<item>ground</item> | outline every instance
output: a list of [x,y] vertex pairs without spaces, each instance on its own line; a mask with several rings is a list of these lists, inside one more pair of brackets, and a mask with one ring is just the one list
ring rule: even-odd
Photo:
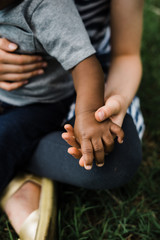
[[[142,45],[142,56],[144,73],[142,83],[138,94],[141,99],[141,105],[145,120],[146,129],[143,141],[143,161],[136,175],[128,185],[120,189],[112,191],[90,191],[74,187],[67,186],[63,186],[60,191],[59,198],[58,225],[57,230],[59,234],[59,240],[148,240],[160,240],[160,196],[159,192],[160,182],[160,150],[159,146],[160,142],[160,86],[160,0],[146,0],[144,12],[144,29]],[[0,211],[0,240],[17,239],[4,214]]]

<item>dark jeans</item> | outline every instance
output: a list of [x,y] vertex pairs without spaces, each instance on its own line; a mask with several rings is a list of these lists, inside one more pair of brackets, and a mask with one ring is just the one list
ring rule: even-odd
[[0,193],[16,173],[18,171],[23,169],[25,165],[29,162],[37,145],[42,137],[51,132],[60,130],[62,122],[69,111],[69,107],[73,100],[73,97],[71,97],[66,99],[62,100],[57,103],[49,104],[36,104],[30,105],[23,107],[14,107],[10,105],[1,102],[0,105],[0,169]]
[[[128,182],[135,173],[141,161],[142,156],[141,149],[141,144],[135,127],[131,117],[126,115],[123,126],[125,134],[124,143],[120,145],[115,141],[115,147],[113,152],[106,157],[104,166],[101,169],[94,165],[92,170],[88,171],[78,165],[78,160],[75,159],[67,153],[68,144],[61,138],[62,129],[61,124],[68,111],[70,103],[72,102],[72,97],[54,104],[36,104],[23,107],[15,107],[2,103],[1,105],[3,112],[0,116],[0,193],[11,179],[18,171],[27,170],[38,175],[47,177],[60,182],[92,189],[102,189],[119,187]],[[74,118],[69,122],[74,125]]]
[[[116,141],[115,144],[114,151],[107,156],[106,155],[105,164],[103,167],[99,168],[94,164],[92,170],[88,171],[78,165],[78,160],[77,160],[67,153],[68,145],[61,137],[61,131],[56,131],[44,137],[40,142],[27,168],[31,172],[38,175],[47,177],[60,182],[82,187],[92,189],[108,189],[120,187],[126,183],[132,178],[141,162],[142,156],[141,144],[134,124],[131,116],[127,114],[124,120],[123,128],[125,135],[123,144],[118,144]],[[73,126],[74,122],[74,118],[70,122]]]

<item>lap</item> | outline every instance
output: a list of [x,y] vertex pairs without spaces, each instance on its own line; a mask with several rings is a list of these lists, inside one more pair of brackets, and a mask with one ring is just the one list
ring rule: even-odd
[[12,107],[8,109],[2,114],[0,116],[0,146],[4,145],[4,148],[7,144],[10,148],[10,153],[13,148],[19,152],[23,151],[33,143],[38,141],[46,134],[50,132],[55,130],[60,129],[61,124],[65,116],[59,109],[59,105],[55,104],[36,104],[22,107]]
[[68,105],[67,102],[68,100],[64,100],[59,102],[55,104],[35,104],[27,106],[21,107],[14,107],[10,105],[3,103],[2,109],[3,111],[0,116],[0,172],[0,191],[4,188],[16,172],[17,170],[21,170],[26,162],[30,159],[40,139],[50,132],[54,131],[61,128],[61,124],[67,113],[70,105],[70,100]]
[[[104,189],[115,188],[120,186],[128,182],[135,173],[141,161],[142,157],[141,145],[135,126],[131,117],[127,114],[124,120],[123,129],[125,133],[124,143],[120,145],[116,141],[113,152],[106,157],[105,161],[105,165],[101,168],[99,168],[94,164],[91,171],[87,171],[79,166],[78,161],[71,156],[67,153],[68,145],[61,137],[61,131],[57,131],[50,134],[43,138],[40,142],[34,154],[32,159],[29,164],[28,169],[30,171],[41,176],[45,176],[54,180],[65,183],[78,186],[93,189],[91,188],[99,189],[103,188]],[[72,118],[71,123],[73,124],[74,120]]]

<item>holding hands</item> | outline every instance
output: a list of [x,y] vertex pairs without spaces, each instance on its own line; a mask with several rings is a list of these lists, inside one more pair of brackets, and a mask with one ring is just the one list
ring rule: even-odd
[[[113,69],[107,82],[108,95],[105,99],[105,105],[101,107],[97,107],[97,112],[86,112],[83,116],[77,115],[74,130],[71,125],[64,125],[67,132],[62,134],[63,139],[67,141],[71,146],[67,151],[76,158],[80,159],[79,164],[89,169],[92,167],[93,158],[95,158],[97,166],[102,166],[104,163],[104,154],[113,151],[114,140],[117,135],[118,139],[118,142],[121,143],[124,135],[121,128],[128,106],[135,94],[136,89],[131,85],[132,79],[128,82],[128,78],[122,78],[125,82],[121,81],[123,88],[119,87],[119,92],[115,94],[111,92],[115,86],[119,86],[119,81],[117,82],[123,71],[117,73],[118,78],[113,78],[111,74],[117,72]],[[18,48],[16,44],[12,43],[5,39],[0,38],[0,88],[10,92],[28,83],[29,79],[34,76],[44,73],[44,68],[48,65],[40,56],[18,55],[15,53]],[[126,75],[126,64],[132,62],[131,66],[136,66],[137,59],[130,57],[130,61],[127,57],[127,62],[121,61],[121,70],[125,64],[125,73],[122,75]],[[131,90],[133,88],[133,93],[129,92],[127,100],[125,98],[129,85]],[[112,62],[116,64],[116,61]],[[93,100],[93,97],[89,98]]]
[[125,113],[123,110],[123,105],[124,101],[120,95],[110,96],[106,102],[106,104],[95,112],[87,112],[80,114],[76,117],[74,129],[71,125],[67,124],[65,126],[66,132],[62,134],[62,138],[69,144],[72,146],[68,150],[69,153],[76,158],[80,159],[79,162],[80,166],[85,167],[85,169],[89,170],[92,168],[93,160],[94,158],[96,162],[96,165],[100,167],[104,165],[104,157],[105,153],[109,153],[113,150],[114,144],[114,140],[117,136],[117,140],[119,143],[123,143],[124,133],[120,126],[122,125],[123,120]]

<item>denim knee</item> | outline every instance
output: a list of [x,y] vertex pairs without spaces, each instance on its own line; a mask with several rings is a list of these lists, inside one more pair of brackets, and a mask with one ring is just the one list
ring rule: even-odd
[[90,189],[108,189],[117,188],[122,186],[130,181],[135,174],[142,160],[142,148],[140,140],[132,119],[129,115],[126,115],[124,123],[123,128],[125,135],[123,144],[118,144],[120,143],[115,142],[115,146],[113,152],[109,154],[109,155],[105,157],[105,163],[103,167],[99,168],[94,164],[93,168],[89,174],[84,174],[81,185]]

